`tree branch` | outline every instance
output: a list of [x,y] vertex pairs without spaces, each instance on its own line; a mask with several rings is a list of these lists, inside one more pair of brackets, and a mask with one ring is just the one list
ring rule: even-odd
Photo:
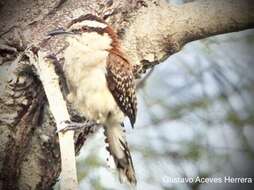
[[152,67],[154,63],[161,62],[173,54],[181,50],[181,48],[187,43],[196,40],[219,34],[238,31],[254,27],[254,3],[250,0],[201,0],[196,1],[178,6],[174,5],[169,5],[162,1],[156,4],[147,1],[147,6],[139,9],[134,20],[130,26],[124,37],[124,45],[132,62],[136,64],[144,63],[146,64],[145,69]]
[[[64,122],[66,121],[70,121],[70,117],[67,108],[66,103],[64,100],[59,83],[59,79],[55,71],[54,65],[52,59],[47,57],[49,54],[39,51],[38,52],[38,56],[37,58],[33,52],[28,50],[26,54],[29,56],[31,62],[35,67],[41,81],[49,103],[50,109],[55,119],[57,130],[59,131],[65,127]],[[60,184],[61,190],[73,190],[78,189],[78,185],[76,169],[75,153],[74,142],[74,131],[69,130],[71,131],[61,132],[58,133],[61,157],[61,179]]]
[[223,33],[234,32],[254,27],[254,6],[253,1],[249,0],[224,0],[202,1],[199,0],[192,3],[184,4],[181,8],[182,14],[186,21],[181,24],[184,25],[180,28],[186,28],[182,32],[183,45],[184,44],[193,40],[196,40],[208,37],[214,35],[222,34]]

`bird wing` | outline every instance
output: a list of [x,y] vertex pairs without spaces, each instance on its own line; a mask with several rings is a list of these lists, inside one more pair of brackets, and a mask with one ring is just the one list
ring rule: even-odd
[[107,61],[107,66],[106,68],[107,72],[106,76],[107,82],[108,87],[122,112],[128,117],[131,123],[132,127],[134,127],[134,124],[136,120],[137,106],[137,100],[135,92],[135,89],[134,78],[132,70],[132,66],[120,53],[114,52],[111,51],[108,56]]

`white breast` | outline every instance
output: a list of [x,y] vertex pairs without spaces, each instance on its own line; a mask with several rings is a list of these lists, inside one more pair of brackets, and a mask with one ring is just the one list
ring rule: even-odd
[[[69,47],[67,47],[64,53],[65,61],[64,70],[66,74],[68,84],[70,89],[70,93],[68,96],[68,101],[70,101],[79,112],[89,119],[97,120],[102,123],[106,122],[106,119],[110,111],[111,112],[119,112],[119,109],[112,95],[108,89],[106,80],[105,76],[106,72],[106,60],[109,52],[105,49],[109,49],[111,44],[111,39],[107,34],[103,35],[100,35],[94,32],[91,33],[85,33],[81,35],[77,35],[68,37],[67,40],[69,43]],[[122,121],[123,115],[121,111],[119,116]]]

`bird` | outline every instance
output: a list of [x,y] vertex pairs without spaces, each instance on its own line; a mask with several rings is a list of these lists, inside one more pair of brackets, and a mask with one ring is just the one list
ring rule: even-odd
[[64,72],[69,92],[67,96],[67,101],[83,116],[87,119],[102,125],[104,129],[104,133],[106,137],[105,142],[108,144],[107,149],[113,158],[119,175],[120,182],[124,182],[135,186],[137,182],[131,155],[122,125],[125,117],[129,118],[132,127],[134,127],[137,113],[137,99],[135,89],[135,78],[133,72],[133,67],[122,47],[117,34],[111,26],[98,16],[91,14],[86,14],[72,20],[66,29],[59,30],[50,34],[52,36],[61,34],[65,35],[65,40],[68,44],[63,53],[64,59],[63,72]]

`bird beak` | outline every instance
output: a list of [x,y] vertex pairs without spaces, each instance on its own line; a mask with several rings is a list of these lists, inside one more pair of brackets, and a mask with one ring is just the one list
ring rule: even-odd
[[71,32],[69,32],[64,30],[64,28],[59,28],[48,32],[47,34],[48,36],[52,36],[64,34],[75,34]]

